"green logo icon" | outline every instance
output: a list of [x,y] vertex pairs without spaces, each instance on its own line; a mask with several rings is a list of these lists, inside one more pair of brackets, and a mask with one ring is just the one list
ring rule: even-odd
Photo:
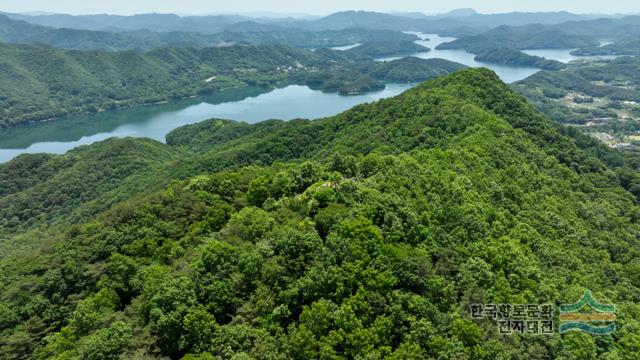
[[[613,333],[616,327],[614,322],[616,318],[614,306],[609,304],[601,304],[594,299],[589,290],[586,290],[579,301],[573,304],[560,305],[560,321],[559,332],[564,333],[573,330],[582,331],[596,335],[604,335]],[[583,311],[589,307],[592,311],[589,312]]]

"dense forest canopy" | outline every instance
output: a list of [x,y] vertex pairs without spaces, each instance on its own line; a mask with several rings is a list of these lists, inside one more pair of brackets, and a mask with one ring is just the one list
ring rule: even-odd
[[[640,56],[563,62],[523,53],[528,49],[554,49],[577,55],[640,55],[640,16],[580,15],[565,12],[482,14],[468,8],[441,14],[346,11],[323,16],[272,18],[268,16],[143,14],[131,16],[0,13],[0,127],[14,127],[70,115],[169,102],[233,89],[225,103],[294,84],[346,96],[384,89],[387,83],[408,83],[413,87],[398,96],[364,104],[325,119],[270,120],[254,123],[214,118],[176,128],[161,142],[143,138],[112,138],[76,148],[64,154],[24,154],[0,165],[0,359],[17,360],[183,360],[254,359],[637,360],[640,356],[640,77]],[[499,322],[473,314],[477,304],[550,305],[552,310],[577,301],[586,293],[614,307],[615,331],[596,336],[581,331],[559,332],[560,313],[553,311],[551,332],[541,337],[527,328],[502,335]],[[473,65],[472,60],[530,74],[537,68],[545,70],[507,86],[490,69],[470,69],[459,63],[431,57],[425,33],[458,38],[437,46]],[[11,130],[0,137],[3,149],[10,146]]]
[[[133,359],[299,358],[498,359],[633,359],[640,345],[639,251],[638,163],[571,129],[553,124],[486,69],[467,69],[430,81],[393,98],[356,107],[336,116],[320,120],[272,121],[252,125],[216,119],[178,129],[168,136],[168,145],[141,139],[114,139],[77,149],[67,155],[24,155],[0,167],[3,246],[12,245],[0,258],[1,290],[0,357],[8,359],[38,358]],[[473,303],[573,303],[589,288],[602,302],[617,305],[617,332],[598,337],[578,332],[545,336],[499,336],[495,322],[471,320],[467,307]],[[108,209],[96,205],[115,194],[123,201]]]

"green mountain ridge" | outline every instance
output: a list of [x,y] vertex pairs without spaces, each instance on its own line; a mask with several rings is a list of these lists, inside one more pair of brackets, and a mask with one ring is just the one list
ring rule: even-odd
[[[320,120],[270,121],[252,125],[215,119],[177,129],[167,136],[167,145],[141,139],[114,139],[81,148],[64,155],[23,155],[0,167],[0,217],[5,239],[1,242],[21,245],[0,259],[1,286],[0,357],[10,359],[82,358],[97,359],[335,358],[460,359],[604,358],[631,359],[637,352],[640,323],[638,300],[640,213],[637,198],[627,191],[619,173],[626,165],[615,152],[572,130],[553,124],[487,69],[465,69],[420,85],[396,97],[362,105],[335,116]],[[602,302],[617,305],[617,332],[597,339],[578,332],[545,336],[499,336],[495,322],[471,320],[467,307],[473,303],[574,303],[587,288]],[[127,200],[104,212],[93,204],[107,205],[100,196],[109,192]],[[41,217],[22,227],[6,222],[15,216]],[[125,165],[144,152],[143,160],[130,170]]]

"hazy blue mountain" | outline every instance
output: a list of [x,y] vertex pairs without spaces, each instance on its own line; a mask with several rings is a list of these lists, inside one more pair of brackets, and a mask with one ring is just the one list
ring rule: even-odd
[[11,19],[4,15],[0,15],[0,42],[11,43],[42,43],[62,48],[81,49],[93,48],[112,49],[136,48],[136,42],[129,39],[123,34],[72,29],[62,29],[32,24],[25,21]]
[[590,19],[585,16],[562,11],[563,12],[515,12],[495,14],[472,14],[461,19],[469,26],[492,26],[505,25],[516,26],[530,24],[557,24],[569,21],[576,21],[585,20]]
[[430,16],[420,12],[390,12],[389,15],[399,16],[407,18],[418,19],[426,19],[430,18]]
[[629,37],[640,35],[640,16],[628,16],[620,18],[601,18],[584,21],[572,21],[554,25],[554,28],[558,29],[568,34],[577,35],[585,35],[592,36],[596,35],[601,39],[605,39],[614,41],[617,39],[625,39]]
[[262,31],[260,32],[269,31],[281,31],[287,28],[276,24],[266,23],[262,23],[251,20],[247,20],[231,24],[224,27],[224,31],[235,32],[249,32]]
[[368,11],[346,11],[334,13],[317,19],[306,17],[271,17],[259,16],[255,17],[234,15],[179,16],[172,14],[142,14],[131,16],[103,15],[90,15],[74,16],[62,14],[44,15],[5,14],[13,19],[26,21],[35,24],[63,28],[71,28],[89,30],[131,31],[144,29],[159,32],[175,31],[213,33],[219,32],[235,24],[250,21],[261,24],[301,28],[311,30],[330,30],[352,28],[373,28],[378,29],[439,31],[462,27],[493,27],[501,25],[510,25],[514,26],[534,23],[549,24],[556,24],[568,21],[588,20],[592,17],[564,12],[541,12],[537,13],[517,12],[497,14],[480,14],[471,9],[458,9],[447,13],[430,16],[419,13],[394,13],[390,14]]
[[455,9],[448,12],[442,14],[438,14],[432,17],[451,18],[461,18],[470,16],[478,14],[474,9],[468,8],[462,8],[460,9]]
[[109,15],[79,15],[75,16],[64,14],[30,16],[30,15],[4,13],[9,17],[16,20],[23,20],[33,24],[62,28],[70,28],[87,30],[132,31],[137,30],[164,31],[175,31],[212,33],[221,31],[224,27],[238,22],[250,20],[252,18],[234,15],[195,16],[183,17],[173,14],[140,14],[131,16]]
[[205,47],[231,43],[250,44],[284,44],[296,47],[309,48],[328,47],[375,41],[384,41],[395,42],[416,40],[415,36],[388,30],[359,29],[331,30],[314,32],[297,29],[293,30],[273,25],[264,25],[253,22],[243,22],[232,25],[220,32],[212,34],[189,32],[154,32],[147,30],[120,32],[95,31],[63,28],[62,29],[32,24],[0,15],[0,42],[26,44],[41,43],[64,49],[85,50],[89,49],[122,50],[128,49],[144,51],[160,47]]
[[402,30],[433,29],[447,29],[464,26],[483,27],[495,27],[501,25],[507,25],[514,26],[537,23],[542,24],[557,24],[569,21],[588,20],[590,17],[564,12],[540,12],[536,13],[516,12],[497,14],[480,14],[471,9],[460,9],[444,14],[420,17],[415,15],[389,14],[367,11],[348,11],[335,13],[317,20],[308,22],[297,22],[298,26],[316,29],[325,29],[330,28],[335,29],[355,27],[372,27]]
[[338,12],[317,20],[306,22],[298,22],[298,26],[317,30],[326,29],[365,28],[380,28],[400,30],[407,30],[412,29],[423,23],[423,20],[369,11],[346,11],[342,12]]
[[92,15],[74,16],[66,14],[27,14],[1,13],[14,20],[22,20],[33,24],[53,27],[58,28],[69,28],[89,30],[98,30],[110,28],[115,21],[124,16],[108,15],[104,14]]
[[515,27],[511,26],[501,26],[479,35],[464,37],[448,43],[439,44],[438,49],[463,49],[475,54],[479,54],[488,50],[498,48],[506,48],[522,50],[527,49],[561,49],[596,46],[600,43],[595,38],[596,34],[586,35],[579,35],[563,33],[560,29],[539,24],[528,25]]

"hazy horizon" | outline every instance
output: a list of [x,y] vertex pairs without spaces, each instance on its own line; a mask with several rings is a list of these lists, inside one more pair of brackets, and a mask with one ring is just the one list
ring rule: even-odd
[[478,12],[486,14],[512,12],[548,12],[565,11],[581,14],[630,14],[640,12],[640,2],[624,0],[614,4],[591,0],[586,0],[577,5],[575,1],[561,0],[542,0],[538,1],[526,0],[515,3],[511,1],[488,1],[454,0],[448,1],[447,5],[421,2],[413,0],[396,0],[391,7],[388,1],[339,0],[327,0],[320,2],[300,2],[289,0],[277,0],[266,3],[255,0],[243,0],[221,3],[199,0],[183,0],[179,2],[159,2],[152,0],[115,0],[99,3],[76,0],[61,2],[52,2],[48,0],[31,0],[27,1],[11,0],[4,0],[0,7],[0,11],[16,13],[52,13],[77,15],[100,14],[129,15],[148,13],[168,13],[184,15],[233,14],[276,14],[297,16],[312,15],[319,16],[341,11],[354,10],[363,10],[389,13],[398,12],[417,12],[429,15],[445,13],[455,9],[472,8]]

